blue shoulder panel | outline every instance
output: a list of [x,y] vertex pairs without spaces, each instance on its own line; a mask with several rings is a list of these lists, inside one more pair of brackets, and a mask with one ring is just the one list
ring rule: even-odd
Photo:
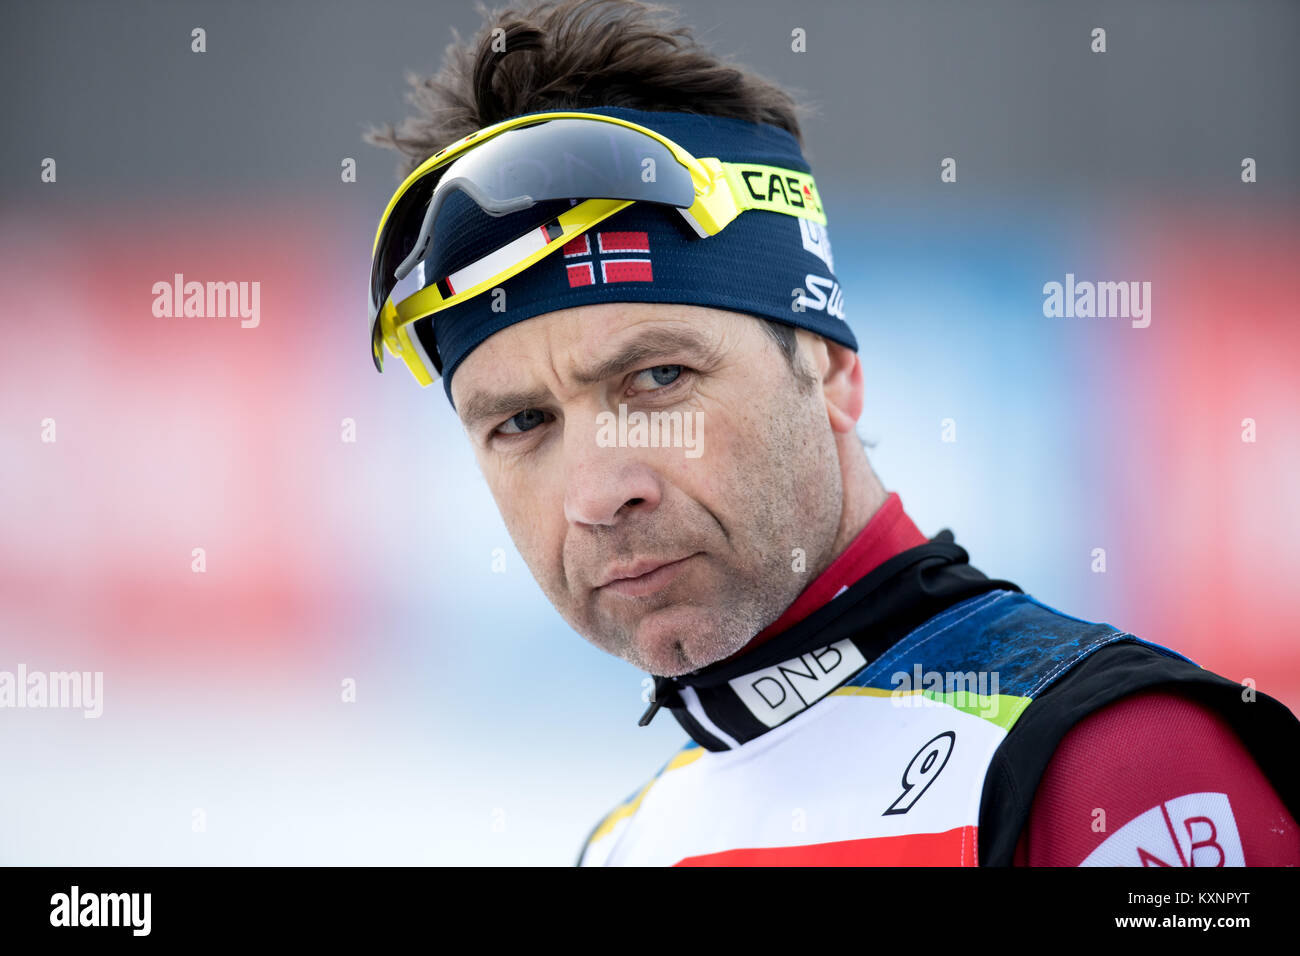
[[1033,698],[1085,657],[1102,647],[1121,640],[1145,644],[1165,654],[1195,663],[1177,652],[1106,624],[1085,621],[1059,612],[1023,593],[995,589],[960,603],[931,618],[894,645],[850,680],[848,685],[895,689],[900,681],[891,679],[897,673],[997,673],[998,693]]

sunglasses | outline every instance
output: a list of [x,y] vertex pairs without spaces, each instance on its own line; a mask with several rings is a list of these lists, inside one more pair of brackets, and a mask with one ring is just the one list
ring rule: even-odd
[[[654,130],[618,118],[589,113],[548,112],[517,117],[478,131],[441,150],[411,173],[392,196],[380,222],[373,249],[369,293],[369,315],[372,355],[377,370],[383,371],[384,348],[404,361],[421,386],[432,384],[443,372],[437,348],[427,349],[412,333],[410,325],[500,285],[635,201],[676,209],[700,238],[716,235],[743,210],[760,208],[826,223],[811,174],[779,167],[699,158]],[[430,275],[431,254],[439,248],[438,215],[454,192],[465,195],[487,215],[498,217],[522,212],[553,200],[580,201],[562,213],[543,215],[515,238],[447,275]],[[418,266],[422,288],[398,302],[390,300],[394,291]]]

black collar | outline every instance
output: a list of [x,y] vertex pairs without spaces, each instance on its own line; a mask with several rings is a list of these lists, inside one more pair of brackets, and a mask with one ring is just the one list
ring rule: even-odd
[[648,725],[660,708],[666,706],[693,740],[710,751],[722,751],[739,747],[811,706],[929,618],[964,600],[994,589],[1022,590],[1010,581],[991,579],[969,564],[967,552],[954,542],[952,531],[944,529],[927,543],[899,553],[877,567],[806,618],[743,655],[676,678],[655,677],[654,701],[638,723]]

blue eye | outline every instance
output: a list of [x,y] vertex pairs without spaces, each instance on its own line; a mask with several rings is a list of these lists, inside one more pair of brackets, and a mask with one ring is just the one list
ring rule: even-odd
[[684,367],[680,365],[662,365],[646,369],[637,374],[636,379],[640,380],[643,376],[648,375],[652,377],[656,387],[662,387],[672,384],[680,375]]
[[[538,409],[527,409],[509,418],[495,430],[500,434],[518,434],[532,429],[546,420],[546,413]],[[514,426],[513,431],[509,426]]]

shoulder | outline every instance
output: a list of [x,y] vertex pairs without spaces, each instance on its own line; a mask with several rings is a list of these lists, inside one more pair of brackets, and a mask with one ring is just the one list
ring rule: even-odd
[[1252,865],[1300,862],[1300,834],[1292,817],[1238,733],[1218,709],[1165,685],[1133,693],[1094,711],[1071,728],[1056,749],[1035,792],[1030,816],[1017,848],[1017,862],[1032,865]]
[[[1285,757],[1300,747],[1300,721],[1279,701],[1205,669],[1173,651],[1127,635],[1075,663],[1035,697],[995,754],[985,781],[980,813],[980,858],[983,865],[1009,865],[1044,774],[1065,738],[1077,727],[1069,752],[1102,752],[1109,761],[1137,760],[1139,751],[1154,759],[1172,760],[1175,752],[1187,758],[1219,740],[1225,749],[1230,743],[1252,758],[1294,815],[1300,807],[1300,770]],[[1164,695],[1136,700],[1133,695],[1161,689]],[[1117,737],[1116,727],[1129,728]]]
[[575,862],[576,866],[595,866],[604,865],[619,840],[655,784],[667,774],[692,763],[705,753],[704,749],[690,739],[643,785],[603,816],[592,829],[584,841]]

